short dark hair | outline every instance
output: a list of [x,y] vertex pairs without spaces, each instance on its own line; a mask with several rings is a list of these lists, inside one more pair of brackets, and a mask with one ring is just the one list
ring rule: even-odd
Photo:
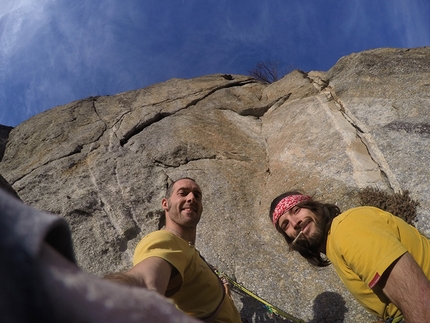
[[[323,220],[326,224],[324,231],[324,236],[326,237],[332,222],[335,217],[341,213],[341,212],[338,206],[333,204],[326,204],[311,200],[307,200],[299,203],[296,205],[299,207],[308,209],[315,214],[318,218]],[[314,248],[303,247],[298,244],[292,245],[293,239],[289,237],[280,227],[278,223],[275,224],[276,230],[280,232],[286,241],[290,249],[297,251],[311,264],[320,267],[324,267],[329,265],[330,261],[324,257],[322,257],[320,251]],[[272,223],[273,221],[273,213],[278,203],[285,197],[293,195],[302,195],[302,193],[297,191],[290,191],[280,195],[273,200],[270,207],[269,216]]]
[[169,199],[171,196],[173,192],[173,187],[175,183],[181,180],[186,179],[190,180],[196,183],[197,184],[196,180],[192,179],[194,178],[186,177],[182,177],[177,179],[176,180],[171,182],[168,186],[166,190],[165,197],[167,199]]

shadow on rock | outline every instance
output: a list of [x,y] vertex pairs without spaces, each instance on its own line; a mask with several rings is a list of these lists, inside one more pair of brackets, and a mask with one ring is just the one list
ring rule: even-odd
[[316,297],[313,304],[314,318],[307,323],[339,323],[344,322],[345,313],[349,310],[345,307],[345,302],[340,294],[333,292],[323,292]]
[[240,298],[243,306],[240,312],[240,315],[242,319],[242,322],[247,323],[267,322],[268,323],[291,323],[291,321],[274,315],[265,307],[265,305],[258,301],[254,298],[250,296],[235,290],[232,290],[241,296]]

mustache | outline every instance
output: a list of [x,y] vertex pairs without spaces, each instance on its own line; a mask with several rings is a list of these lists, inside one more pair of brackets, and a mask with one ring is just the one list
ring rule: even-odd
[[303,230],[312,220],[310,217],[307,217],[307,219],[306,217],[302,223],[301,222],[298,229],[296,229],[296,239],[297,237]]

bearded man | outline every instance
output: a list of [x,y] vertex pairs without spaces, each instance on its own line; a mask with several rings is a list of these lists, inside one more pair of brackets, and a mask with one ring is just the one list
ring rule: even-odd
[[375,207],[365,206],[350,209],[342,213],[337,205],[314,201],[310,196],[295,192],[287,192],[275,198],[271,204],[269,216],[276,229],[283,235],[290,248],[297,251],[311,264],[322,267],[332,264],[343,283],[362,306],[385,322],[389,323],[412,322],[430,322],[430,241],[418,232],[418,230],[398,217]]

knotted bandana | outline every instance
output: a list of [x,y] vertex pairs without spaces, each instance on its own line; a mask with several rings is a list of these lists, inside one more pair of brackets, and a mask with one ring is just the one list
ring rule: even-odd
[[311,197],[306,195],[291,195],[282,199],[277,205],[273,213],[273,223],[276,227],[276,225],[278,221],[281,216],[282,215],[289,210],[299,203],[303,201],[311,200]]

